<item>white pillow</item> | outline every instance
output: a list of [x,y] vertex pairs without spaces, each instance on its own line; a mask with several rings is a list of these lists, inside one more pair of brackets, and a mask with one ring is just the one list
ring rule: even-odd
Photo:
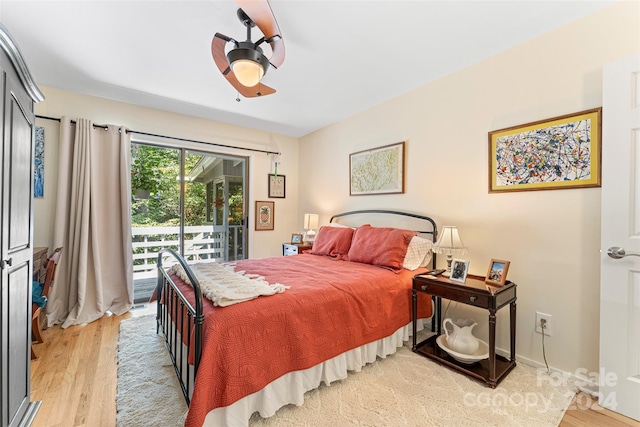
[[420,267],[427,267],[431,261],[433,244],[431,240],[425,239],[418,236],[414,236],[411,241],[408,247],[403,264],[403,267],[408,270],[414,270]]
[[349,227],[345,225],[338,223],[332,222],[328,224],[329,227],[344,228],[352,228],[354,227]]

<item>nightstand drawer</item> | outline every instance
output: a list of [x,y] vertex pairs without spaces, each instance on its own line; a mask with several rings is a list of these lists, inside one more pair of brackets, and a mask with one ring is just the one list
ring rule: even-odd
[[300,254],[305,250],[311,249],[313,245],[305,244],[295,244],[283,243],[282,246],[283,252],[283,256],[287,256]]
[[284,244],[283,247],[283,255],[286,256],[293,255],[297,255],[298,253],[298,246],[289,244]]
[[421,281],[414,281],[413,285],[414,289],[430,294],[436,294],[441,297],[447,299],[460,302],[467,304],[485,308],[489,307],[489,295],[486,294],[476,293],[469,290],[462,290],[447,288],[445,288],[437,284]]

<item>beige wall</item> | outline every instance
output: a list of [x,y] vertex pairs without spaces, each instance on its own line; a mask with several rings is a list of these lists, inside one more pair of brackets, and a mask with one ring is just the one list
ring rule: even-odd
[[[543,362],[541,335],[534,333],[535,313],[539,311],[552,315],[553,336],[545,341],[547,361],[553,367],[573,373],[579,368],[598,371],[600,199],[600,188],[488,194],[488,131],[602,106],[601,76],[604,63],[640,50],[640,3],[624,2],[610,7],[333,125],[301,138],[300,159],[305,171],[300,177],[300,212],[314,211],[321,214],[321,225],[335,212],[363,208],[393,208],[432,215],[438,225],[457,225],[468,248],[471,273],[484,275],[491,258],[511,260],[509,278],[518,284],[517,353],[521,360],[537,363]],[[406,193],[399,195],[349,197],[349,153],[407,140]],[[486,337],[486,312],[452,304],[447,316],[474,318],[481,323],[474,331]],[[503,309],[498,315],[499,347],[508,349],[508,309]]]
[[[249,256],[256,258],[280,255],[282,250],[281,243],[290,240],[291,233],[302,227],[302,214],[298,214],[298,139],[249,129],[208,120],[186,116],[45,87],[40,87],[47,99],[36,105],[36,115],[59,117],[66,115],[72,118],[88,118],[99,124],[112,124],[121,125],[133,130],[188,139],[280,152],[278,172],[287,177],[286,199],[270,199],[275,201],[275,231],[254,231],[254,200],[267,200],[267,174],[273,172],[273,157],[267,154],[159,139],[155,141],[182,147],[249,157],[249,195],[250,199]],[[51,246],[53,235],[53,218],[55,210],[59,129],[59,123],[37,118],[36,125],[45,127],[45,198],[34,200],[34,246]],[[134,135],[134,139],[151,141],[151,138]]]
[[[57,117],[64,115],[88,118],[97,123],[111,123],[146,132],[282,152],[280,173],[287,175],[287,199],[276,199],[275,231],[255,232],[250,224],[250,257],[280,255],[280,244],[302,228],[302,213],[318,211],[324,224],[333,213],[362,208],[392,208],[430,214],[439,225],[457,225],[470,251],[465,257],[471,261],[470,272],[484,275],[491,257],[511,260],[509,278],[518,284],[518,327],[517,352],[520,359],[532,363],[542,363],[541,335],[533,333],[536,310],[552,315],[554,335],[546,340],[546,353],[550,366],[571,372],[579,368],[598,371],[600,188],[496,194],[487,194],[487,133],[492,130],[601,106],[601,76],[604,63],[640,50],[640,7],[638,2],[622,2],[378,106],[302,138],[299,145],[297,139],[44,87],[46,100],[36,106],[36,114]],[[407,142],[406,194],[398,195],[349,197],[348,153],[403,140]],[[35,246],[51,244],[57,170],[58,123],[39,119],[36,124],[45,127],[45,199],[35,199]],[[253,215],[254,200],[267,200],[267,173],[272,172],[273,162],[268,155],[221,149],[220,152],[250,156],[250,219]],[[486,337],[485,312],[452,305],[447,314],[452,317],[473,317],[481,322],[474,332]],[[508,349],[506,309],[498,315],[498,346]]]

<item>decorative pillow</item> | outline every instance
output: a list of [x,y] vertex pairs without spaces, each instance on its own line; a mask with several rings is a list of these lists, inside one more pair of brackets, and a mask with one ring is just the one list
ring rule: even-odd
[[418,236],[414,236],[411,241],[407,249],[406,255],[403,263],[403,267],[408,270],[414,270],[420,267],[425,267],[429,265],[432,257],[432,249],[433,245],[432,241]]
[[414,231],[392,228],[372,227],[369,225],[364,225],[359,227],[355,230],[348,254],[349,261],[360,262],[387,268],[397,273],[402,270],[404,261],[408,247],[413,237],[419,234]]
[[324,255],[347,261],[350,247],[354,231],[352,228],[346,227],[336,227],[322,226],[318,232],[313,244],[313,246],[310,253],[316,255]]

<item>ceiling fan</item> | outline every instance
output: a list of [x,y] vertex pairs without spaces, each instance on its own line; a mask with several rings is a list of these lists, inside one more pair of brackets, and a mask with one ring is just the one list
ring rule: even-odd
[[[235,0],[240,7],[237,12],[238,18],[246,28],[247,40],[239,41],[217,32],[212,40],[211,49],[214,61],[226,80],[241,94],[245,97],[254,97],[274,94],[276,90],[259,82],[270,67],[277,68],[283,63],[285,55],[284,43],[278,26],[270,6],[267,0]],[[256,25],[264,36],[254,43],[251,39],[251,30]],[[266,42],[270,45],[272,52],[271,58],[266,58],[260,45]],[[225,54],[226,43],[232,43],[232,48]]]

